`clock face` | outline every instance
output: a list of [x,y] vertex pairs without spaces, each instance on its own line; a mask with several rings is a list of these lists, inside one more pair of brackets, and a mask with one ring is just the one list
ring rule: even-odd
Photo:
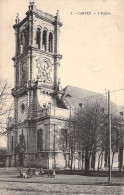
[[44,83],[51,84],[52,82],[52,68],[51,64],[47,61],[43,61],[37,60],[38,73],[37,78],[38,80]]

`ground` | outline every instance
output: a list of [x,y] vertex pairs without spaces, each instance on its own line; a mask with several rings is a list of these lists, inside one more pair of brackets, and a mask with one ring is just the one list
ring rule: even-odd
[[108,182],[108,178],[104,177],[92,177],[76,175],[62,175],[58,174],[55,178],[48,178],[46,174],[42,177],[34,177],[26,179],[20,178],[18,177],[19,173],[17,169],[13,168],[1,168],[0,171],[0,195],[12,195],[10,194],[19,195],[26,195],[24,194],[35,195],[41,194],[43,195],[48,194],[57,195],[61,194],[64,195],[69,194],[69,195],[73,194],[74,195],[78,194],[83,195],[89,195],[93,194],[98,195],[106,194],[113,195],[119,195],[117,194],[123,195],[124,193],[124,178],[112,178],[111,185],[108,185],[107,180]]

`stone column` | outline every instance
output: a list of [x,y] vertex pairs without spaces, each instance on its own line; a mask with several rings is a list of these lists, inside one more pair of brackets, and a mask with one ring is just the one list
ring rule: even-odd
[[47,31],[47,36],[46,40],[47,38],[46,43],[46,51],[49,52],[49,31]]
[[40,48],[42,51],[43,47],[43,36],[42,38],[43,34],[43,31],[41,27],[40,31],[41,29],[40,38]]
[[14,64],[14,88],[18,87],[17,86],[17,74],[16,76],[17,72],[17,67],[15,61]]
[[35,53],[33,53],[32,58],[32,80],[36,80],[35,81],[37,80],[37,76],[35,75],[37,75],[37,71],[36,58],[34,57],[36,57]]
[[18,40],[18,34],[17,27],[15,27],[15,56],[17,56],[18,52],[18,45],[19,47],[18,43],[19,45]]
[[53,43],[53,49],[52,53],[54,53],[54,43],[55,45],[54,38],[54,33],[52,31],[53,36],[53,40],[52,45]]
[[33,27],[33,23],[32,16],[33,15],[29,14],[29,19],[28,23],[29,27],[29,34],[28,39],[29,37],[28,43],[29,41],[29,46],[32,46],[32,41],[33,43],[32,37],[33,39],[33,32],[32,31]]
[[98,164],[99,156],[99,152],[96,152],[95,161],[95,169],[98,169]]
[[54,33],[54,70],[55,68],[54,73],[54,88],[57,89],[57,87],[59,79],[59,69],[61,56],[59,54],[59,41],[60,27],[62,24],[61,25],[59,15],[57,10],[57,14],[55,18],[55,22]]
[[58,11],[57,13],[55,23],[54,37],[54,52],[55,54],[59,54],[59,39],[60,29],[59,20]]
[[56,89],[58,85],[59,79],[60,79],[59,76],[59,70],[60,64],[59,60],[57,56],[55,56],[54,59],[54,88]]
[[30,50],[27,56],[27,76],[28,74],[27,78],[28,82],[30,80],[31,82],[32,78],[32,57],[31,52]]
[[18,100],[15,96],[14,98],[14,117],[15,123],[18,123]]

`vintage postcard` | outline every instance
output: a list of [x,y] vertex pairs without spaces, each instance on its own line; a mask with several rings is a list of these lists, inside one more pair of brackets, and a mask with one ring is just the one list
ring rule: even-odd
[[0,194],[94,194],[123,194],[124,190],[123,186],[124,168],[124,64],[124,56],[123,52],[124,48],[124,4],[123,0],[47,0],[0,0],[0,40],[1,44],[0,51]]

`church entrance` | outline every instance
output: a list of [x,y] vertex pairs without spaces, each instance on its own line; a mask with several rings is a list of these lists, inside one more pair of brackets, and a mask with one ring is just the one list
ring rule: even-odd
[[20,153],[19,157],[20,155],[20,166],[23,167],[23,155],[24,157],[23,153]]

